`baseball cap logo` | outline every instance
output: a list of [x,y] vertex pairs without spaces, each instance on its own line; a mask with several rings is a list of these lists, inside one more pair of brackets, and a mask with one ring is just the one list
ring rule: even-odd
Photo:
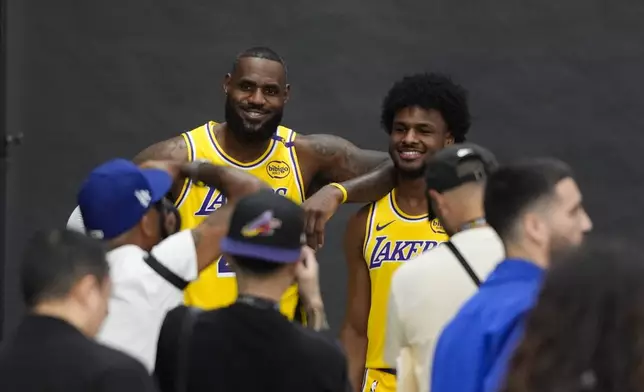
[[151,196],[149,191],[147,190],[137,190],[133,193],[139,202],[144,208],[148,208],[150,204],[151,200]]
[[283,222],[273,217],[273,211],[269,210],[261,214],[261,215],[250,222],[241,229],[241,234],[245,237],[268,236],[272,235],[275,229],[280,228]]

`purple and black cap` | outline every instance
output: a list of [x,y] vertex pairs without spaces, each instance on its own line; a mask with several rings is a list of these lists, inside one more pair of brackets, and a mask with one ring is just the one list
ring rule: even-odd
[[306,238],[304,233],[305,217],[303,209],[292,201],[283,196],[276,194],[271,190],[263,190],[241,198],[236,205],[231,218],[227,237],[222,239],[221,246],[222,251],[233,256],[244,256],[276,263],[292,263],[301,260],[301,250]]

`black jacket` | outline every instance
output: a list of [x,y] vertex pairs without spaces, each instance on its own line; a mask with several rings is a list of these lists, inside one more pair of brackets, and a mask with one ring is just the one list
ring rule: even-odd
[[30,315],[25,318],[17,330],[15,335],[7,338],[0,350],[0,391],[5,392],[24,392],[28,391],[73,392],[78,391],[89,392],[152,392],[156,390],[152,379],[142,364],[123,353],[101,345],[87,338],[78,330],[63,320],[50,317]]
[[[236,303],[226,308],[201,313],[192,330],[187,367],[187,392],[231,391],[240,392],[275,391],[283,392],[296,391],[345,392],[350,389],[347,373],[347,361],[340,347],[335,341],[290,321],[275,309],[263,309],[240,303]],[[177,391],[172,387],[173,380],[167,368],[159,369],[159,361],[175,367],[176,361],[161,356],[173,357],[172,350],[163,349],[160,344],[157,361],[157,369],[160,389],[164,392]],[[168,313],[168,319],[177,318],[177,313],[185,313],[185,308],[178,308]]]

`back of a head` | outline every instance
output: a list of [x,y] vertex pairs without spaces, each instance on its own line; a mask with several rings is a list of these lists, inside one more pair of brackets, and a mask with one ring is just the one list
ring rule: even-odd
[[23,298],[28,307],[32,307],[43,301],[64,299],[80,279],[88,275],[94,275],[100,283],[108,277],[109,269],[106,259],[106,252],[104,247],[99,241],[77,232],[69,230],[47,230],[37,232],[29,241],[26,246],[20,270]]
[[568,165],[556,159],[547,158],[520,161],[516,163],[501,166],[488,178],[485,190],[484,203],[485,214],[488,223],[499,235],[505,242],[513,238],[519,222],[525,212],[554,197],[556,187],[563,179],[572,177],[572,172]]
[[635,390],[644,383],[641,359],[644,355],[644,348],[640,343],[644,338],[644,275],[644,249],[618,242],[602,241],[587,245],[580,250],[569,255],[553,266],[545,279],[537,304],[528,319],[524,338],[517,349],[508,369],[507,392],[550,390],[626,391]]
[[246,196],[239,200],[231,217],[227,237],[222,240],[221,247],[227,257],[232,259],[234,267],[244,274],[263,277],[271,275],[299,261],[305,238],[304,233],[305,217],[304,210],[291,200],[272,191],[267,189]]

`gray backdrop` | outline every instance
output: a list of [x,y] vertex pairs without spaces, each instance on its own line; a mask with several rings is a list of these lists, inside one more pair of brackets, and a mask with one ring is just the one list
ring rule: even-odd
[[[549,154],[568,160],[575,168],[598,233],[642,237],[644,183],[639,164],[644,118],[639,112],[644,100],[644,5],[636,0],[543,0],[535,3],[509,1],[326,0],[318,3],[293,0],[219,2],[208,0],[108,0],[8,0],[8,131],[25,133],[24,145],[13,150],[8,165],[4,298],[6,327],[13,328],[21,311],[16,272],[24,241],[35,227],[62,226],[75,203],[75,190],[80,180],[94,165],[114,156],[130,157],[146,145],[223,116],[222,78],[237,52],[254,45],[270,45],[288,60],[293,91],[283,123],[302,133],[330,133],[342,136],[365,148],[385,149],[387,139],[378,124],[380,102],[390,85],[405,73],[429,70],[449,72],[471,91],[471,105],[475,118],[470,140],[489,145],[502,159]],[[321,254],[323,287],[332,325],[337,331],[344,312],[346,277],[340,239],[347,219],[356,206],[344,207],[328,226],[329,237]]]

